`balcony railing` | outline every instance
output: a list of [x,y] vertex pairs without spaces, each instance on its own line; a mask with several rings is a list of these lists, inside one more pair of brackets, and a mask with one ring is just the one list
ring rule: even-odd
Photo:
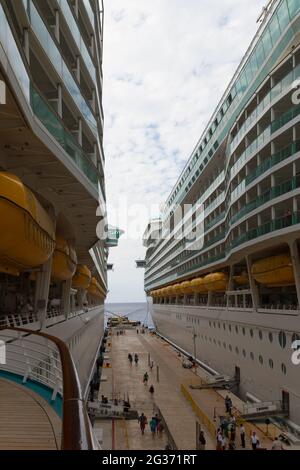
[[264,204],[284,194],[300,187],[300,176],[296,176],[291,179],[284,182],[270,189],[247,204],[236,214],[232,217],[230,223],[231,225],[237,222],[241,218]]
[[266,160],[253,171],[246,177],[246,185],[248,185],[257,178],[264,173],[277,164],[292,156],[300,151],[300,140],[299,140],[292,143]]
[[90,181],[98,191],[99,176],[96,168],[79,145],[74,137],[64,126],[60,119],[42,97],[35,87],[31,85],[30,95],[31,99],[31,106],[35,114],[54,138],[66,152],[76,165]]
[[271,133],[275,132],[285,125],[298,116],[299,116],[300,112],[300,106],[294,106],[294,107],[290,109],[290,110],[283,114],[271,123]]

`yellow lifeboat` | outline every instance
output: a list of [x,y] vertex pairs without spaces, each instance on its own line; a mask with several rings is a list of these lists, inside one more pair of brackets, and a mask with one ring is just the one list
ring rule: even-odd
[[166,292],[169,297],[173,296],[173,286],[169,286],[166,288]]
[[221,272],[216,272],[218,273],[213,273],[208,275],[204,277],[204,285],[206,289],[210,292],[225,292],[227,288],[229,279],[227,275],[226,274]]
[[91,282],[92,276],[90,271],[87,266],[83,265],[79,265],[78,264],[77,269],[72,281],[72,287],[75,288],[79,289],[79,288],[83,289],[87,289],[89,286]]
[[23,271],[40,266],[48,260],[54,251],[55,247],[55,229],[54,224],[48,214],[31,191],[26,187],[18,177],[6,172],[0,172],[0,218],[1,222],[0,239],[0,272],[18,276]]
[[191,281],[191,286],[193,290],[193,292],[198,293],[207,293],[207,289],[204,284],[204,279],[202,278],[197,278]]
[[57,282],[64,281],[71,279],[74,275],[76,271],[77,263],[77,258],[75,250],[70,246],[66,240],[58,236],[56,239],[56,247],[53,255],[52,268],[52,279]]
[[249,279],[247,274],[245,273],[243,273],[239,275],[233,277],[234,280],[237,285],[241,286],[249,284]]
[[161,288],[161,293],[162,297],[168,297],[168,288],[166,287],[162,289]]
[[171,287],[170,285],[170,295],[173,297],[177,295],[177,290],[176,285],[172,285]]
[[181,285],[181,286],[183,293],[189,295],[189,294],[193,294],[194,292],[193,287],[192,289],[191,281],[184,281]]
[[183,295],[183,291],[182,284],[177,284],[174,286],[174,290],[176,293],[176,295]]
[[295,283],[292,261],[290,255],[286,253],[274,256],[259,260],[253,263],[251,272],[254,279],[260,284],[276,287],[294,285]]
[[93,297],[103,298],[103,300],[106,296],[103,288],[101,287],[96,278],[93,277],[89,286],[88,291],[89,294],[95,296]]

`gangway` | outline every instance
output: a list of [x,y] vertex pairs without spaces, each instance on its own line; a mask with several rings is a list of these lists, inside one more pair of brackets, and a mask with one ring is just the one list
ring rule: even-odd
[[243,413],[242,413],[241,417],[247,421],[252,421],[270,418],[283,417],[289,417],[289,410],[283,406],[282,401],[277,401],[273,402],[269,401],[271,402],[267,402],[253,403],[244,405]]

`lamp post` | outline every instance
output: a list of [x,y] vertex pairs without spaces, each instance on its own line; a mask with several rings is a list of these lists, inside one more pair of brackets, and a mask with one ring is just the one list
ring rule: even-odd
[[[194,355],[194,360],[196,364],[196,341],[197,335],[195,330],[195,326],[187,326],[187,329],[192,329],[193,339]],[[196,367],[194,367],[194,372],[196,375]]]

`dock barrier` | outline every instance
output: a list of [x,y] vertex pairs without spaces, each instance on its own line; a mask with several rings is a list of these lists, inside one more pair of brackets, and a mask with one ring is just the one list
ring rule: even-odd
[[189,390],[189,385],[182,383],[181,386],[181,391],[182,393],[191,405],[195,413],[201,422],[206,428],[214,439],[215,439],[217,428],[216,424],[199,406],[194,399],[190,391]]

